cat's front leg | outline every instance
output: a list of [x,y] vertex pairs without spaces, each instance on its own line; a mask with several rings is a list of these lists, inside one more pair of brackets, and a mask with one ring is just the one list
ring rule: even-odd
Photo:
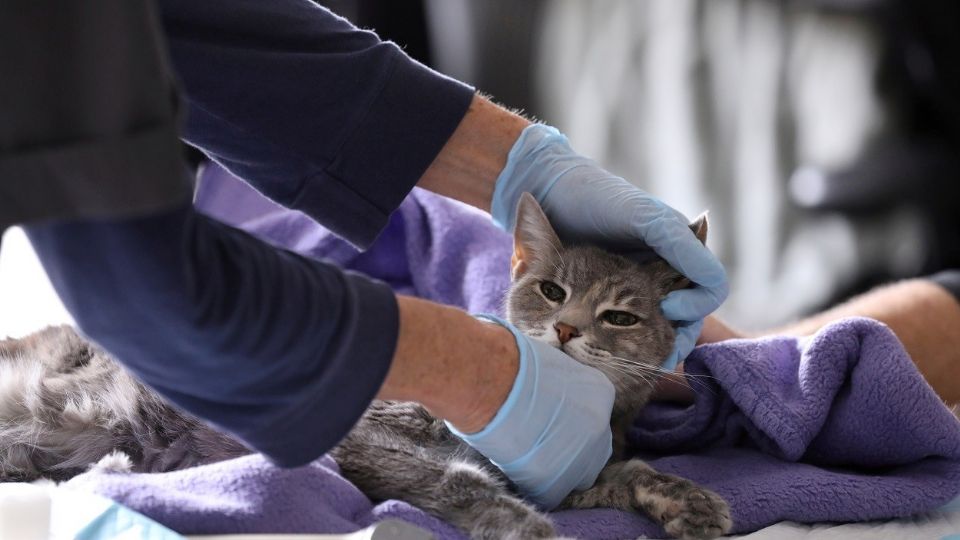
[[594,486],[586,490],[570,494],[560,507],[567,508],[587,508],[606,507],[643,511],[663,526],[670,536],[686,539],[706,539],[718,537],[730,530],[732,522],[728,505],[719,495],[688,480],[675,476],[657,472],[640,460],[635,460],[611,463],[603,470]]

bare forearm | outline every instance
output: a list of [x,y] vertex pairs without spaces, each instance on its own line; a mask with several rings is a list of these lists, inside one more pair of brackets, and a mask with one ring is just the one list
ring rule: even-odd
[[733,330],[717,319],[708,316],[699,342],[708,343],[743,337],[759,337],[769,335],[785,335],[804,336],[813,334],[828,324],[846,317],[859,316],[872,318],[887,324],[901,341],[920,371],[943,399],[948,402],[960,402],[960,306],[952,294],[930,280],[914,279],[878,288],[821,313],[782,327],[750,333]]
[[831,322],[850,316],[861,316],[873,318],[887,324],[901,341],[920,371],[943,399],[949,402],[960,402],[960,305],[949,292],[929,280],[918,279],[901,282],[876,289],[814,316],[785,327],[763,332],[767,334],[809,335]]
[[496,180],[505,165],[510,150],[522,131],[530,122],[476,94],[466,115],[434,161],[418,182],[418,186],[461,201],[489,212]]
[[397,347],[388,375],[378,394],[378,399],[416,401],[425,406],[433,415],[447,420],[464,433],[478,432],[489,422],[505,400],[511,389],[518,370],[519,354],[514,339],[508,330],[498,325],[481,322],[461,310],[410,297],[399,296],[400,329]]
[[915,279],[880,287],[851,299],[828,310],[797,322],[772,330],[764,331],[763,334],[809,335],[830,323],[845,317],[860,316],[874,318],[890,326],[902,341],[913,343],[933,332],[938,333],[957,333],[960,312],[960,308],[952,295],[936,284],[924,279]]

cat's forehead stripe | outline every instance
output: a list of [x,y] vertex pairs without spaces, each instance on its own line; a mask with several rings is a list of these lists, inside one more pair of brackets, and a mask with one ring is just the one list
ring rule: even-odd
[[616,292],[613,302],[615,304],[631,304],[636,303],[637,300],[647,300],[648,296],[646,293],[632,286],[621,286]]
[[[609,260],[599,259],[581,251],[575,256],[566,256],[561,258],[563,264],[555,264],[545,269],[544,276],[560,284],[572,295],[586,302],[595,304],[604,303],[621,306],[625,309],[636,310],[647,309],[652,292],[646,284],[637,282],[638,276],[635,270]],[[589,290],[583,290],[582,285],[590,284]]]
[[609,290],[608,284],[601,281],[596,281],[590,288],[587,292],[586,296],[592,299],[599,300],[606,296],[608,296]]

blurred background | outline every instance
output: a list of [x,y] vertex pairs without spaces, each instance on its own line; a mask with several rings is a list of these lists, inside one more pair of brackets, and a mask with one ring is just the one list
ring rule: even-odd
[[730,270],[732,293],[720,314],[743,329],[767,328],[842,300],[877,284],[960,265],[960,4],[954,0],[396,0],[330,0],[322,3],[356,23],[404,46],[408,53],[438,70],[472,84],[501,103],[553,124],[569,135],[575,148],[693,217],[708,208],[712,222],[710,245]]
[[[330,0],[321,2],[348,19],[404,46],[410,55],[568,133],[576,149],[692,216],[709,209],[712,224],[709,244],[730,270],[732,292],[720,315],[745,330],[767,328],[827,306],[878,284],[960,265],[960,2],[949,0]],[[0,313],[1,333],[18,336],[46,323],[70,320],[46,282],[24,279],[40,271],[21,231],[8,231],[0,258],[0,304],[16,307]]]

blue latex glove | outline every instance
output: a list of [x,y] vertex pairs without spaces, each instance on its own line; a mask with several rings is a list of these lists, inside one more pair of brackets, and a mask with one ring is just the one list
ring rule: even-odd
[[612,383],[599,371],[580,363],[548,344],[528,338],[507,322],[491,316],[480,316],[505,327],[513,333],[520,351],[519,370],[511,392],[491,422],[482,431],[472,434],[463,434],[447,423],[450,430],[489,459],[511,479],[527,499],[548,510],[554,508],[573,490],[587,489],[592,485],[612,454],[612,439],[610,421],[615,393]]
[[637,255],[651,249],[697,285],[693,288],[670,293],[660,305],[666,318],[680,323],[674,349],[663,365],[671,370],[693,350],[702,325],[702,319],[719,307],[728,294],[726,271],[716,257],[699,242],[690,230],[685,216],[639,188],[599,167],[596,163],[578,154],[571,149],[565,136],[552,127],[535,123],[525,129],[510,151],[507,163],[497,180],[492,203],[492,214],[496,222],[507,231],[513,230],[517,203],[522,192],[530,192],[538,201],[560,237],[565,242],[594,244],[627,256]]

